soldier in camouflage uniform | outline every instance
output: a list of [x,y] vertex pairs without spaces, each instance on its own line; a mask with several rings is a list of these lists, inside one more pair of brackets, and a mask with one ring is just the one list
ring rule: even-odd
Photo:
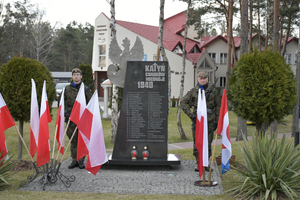
[[[68,122],[71,112],[81,85],[82,74],[80,69],[76,68],[72,70],[72,80],[73,80],[70,84],[65,87],[64,97],[65,105],[65,122]],[[83,169],[85,168],[84,163],[84,157],[82,158],[77,162],[77,148],[78,134],[78,130],[77,130],[71,142],[71,149],[70,147],[71,152],[72,162],[69,166],[69,170],[76,167],[80,167],[78,168]],[[69,126],[67,130],[67,134],[70,140],[76,127],[76,124],[70,121]],[[92,95],[90,91],[87,86],[83,86],[85,87],[85,91],[86,103],[88,103],[91,98]]]
[[[206,72],[198,72],[198,84],[187,93],[182,99],[180,104],[182,109],[185,113],[192,121],[192,131],[194,142],[193,154],[195,157],[198,164],[198,151],[195,146],[195,135],[197,111],[198,95],[199,89],[204,89],[206,98],[207,109],[208,135],[208,140],[209,158],[212,154],[211,149],[211,145],[213,138],[213,134],[217,127],[218,120],[221,101],[219,93],[215,88],[214,84],[208,82],[208,78]],[[209,168],[204,169],[209,171]],[[193,109],[192,112],[190,105]],[[197,167],[195,170],[197,171]]]

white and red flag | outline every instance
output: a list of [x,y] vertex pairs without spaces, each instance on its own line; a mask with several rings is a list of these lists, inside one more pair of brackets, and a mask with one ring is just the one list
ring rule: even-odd
[[[78,129],[81,131],[83,139],[85,145],[88,150],[88,158],[86,166],[86,169],[92,173],[92,174],[96,175],[100,169],[102,165],[108,161],[106,154],[105,142],[104,141],[102,124],[100,112],[99,108],[98,95],[97,89],[94,93],[77,125]],[[78,150],[81,151],[82,146],[78,146]]]
[[[198,161],[199,177],[201,178],[203,174],[203,171],[204,167],[208,167],[208,133],[207,116],[206,99],[204,90],[199,89],[198,95],[197,112],[196,126],[195,135],[195,145],[198,151]],[[201,94],[202,91],[202,96]]]
[[8,159],[6,142],[4,132],[7,129],[15,125],[15,123],[12,117],[4,100],[0,92],[0,154],[3,150],[3,152],[0,158],[1,159],[6,155],[7,155],[6,159]]
[[56,139],[58,142],[58,149],[60,149],[61,154],[64,154],[64,93],[65,89],[64,88],[61,94],[60,103],[57,115],[56,123],[57,129]]
[[[69,120],[73,122],[77,125],[86,107],[86,100],[85,96],[84,83],[81,83],[81,85],[78,93],[74,104],[71,112]],[[77,146],[78,144],[77,151],[77,160],[87,155],[88,153],[88,149],[85,147],[84,142],[82,136],[82,134],[79,130],[78,135],[78,139]],[[78,148],[80,146],[82,148],[80,148],[81,150],[79,152]]]
[[40,112],[39,134],[38,139],[37,158],[37,163],[39,167],[45,164],[50,161],[50,151],[49,132],[49,128],[48,123],[51,122],[51,117],[49,120],[50,115],[48,102],[46,90],[46,81],[44,81],[42,93],[41,105]]
[[31,79],[32,84],[31,97],[31,102],[30,121],[30,153],[31,157],[33,157],[37,151],[38,142],[39,124],[39,111],[37,98],[36,85],[33,79]]
[[227,103],[227,99],[226,90],[224,90],[223,93],[222,100],[219,117],[218,125],[217,130],[217,134],[222,136],[222,155],[221,174],[222,174],[228,171],[229,169],[229,161],[231,157],[232,153],[231,146],[230,134],[229,123],[228,110]]

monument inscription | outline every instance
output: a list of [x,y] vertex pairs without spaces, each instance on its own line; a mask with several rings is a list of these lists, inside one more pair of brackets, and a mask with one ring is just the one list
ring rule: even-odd
[[147,161],[150,161],[154,159],[167,159],[168,126],[168,66],[168,62],[156,61],[128,61],[122,101],[121,109],[116,139],[112,156],[113,160],[127,160],[132,159],[132,154],[133,148],[136,155],[136,160],[143,160],[143,150],[147,148]]

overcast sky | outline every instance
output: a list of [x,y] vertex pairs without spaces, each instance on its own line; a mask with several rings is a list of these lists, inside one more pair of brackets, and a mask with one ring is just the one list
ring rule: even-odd
[[[38,4],[40,9],[45,10],[46,14],[45,19],[49,21],[53,24],[56,22],[61,22],[63,27],[75,20],[77,22],[84,24],[88,22],[93,25],[97,16],[102,12],[106,14],[110,18],[110,6],[107,2],[107,0],[31,0],[30,3]],[[118,20],[128,21],[133,22],[145,24],[158,26],[159,20],[159,8],[160,0],[115,0],[116,18]],[[165,0],[165,18],[169,17],[183,11],[187,9],[187,3],[182,2],[178,0]],[[12,1],[4,0],[5,4]]]

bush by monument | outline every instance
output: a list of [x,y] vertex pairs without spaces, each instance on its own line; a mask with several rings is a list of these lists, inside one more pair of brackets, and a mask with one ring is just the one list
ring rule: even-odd
[[232,106],[235,113],[239,116],[250,121],[256,122],[256,129],[261,131],[262,124],[265,123],[269,125],[272,121],[281,119],[290,113],[297,102],[296,83],[293,72],[290,67],[279,53],[268,50],[261,53],[256,50],[254,52],[242,55],[233,69],[229,82],[228,98]]
[[[30,120],[31,93],[31,78],[35,80],[36,86],[38,102],[40,106],[43,84],[44,80],[46,80],[47,88],[47,94],[50,111],[51,113],[52,104],[56,96],[53,78],[51,74],[48,70],[43,64],[36,60],[31,59],[22,57],[13,57],[9,62],[0,66],[0,92],[4,99],[11,114],[15,121],[19,121],[19,130],[22,136],[23,132],[23,124]],[[22,142],[19,141],[19,148],[18,159],[22,159]]]

